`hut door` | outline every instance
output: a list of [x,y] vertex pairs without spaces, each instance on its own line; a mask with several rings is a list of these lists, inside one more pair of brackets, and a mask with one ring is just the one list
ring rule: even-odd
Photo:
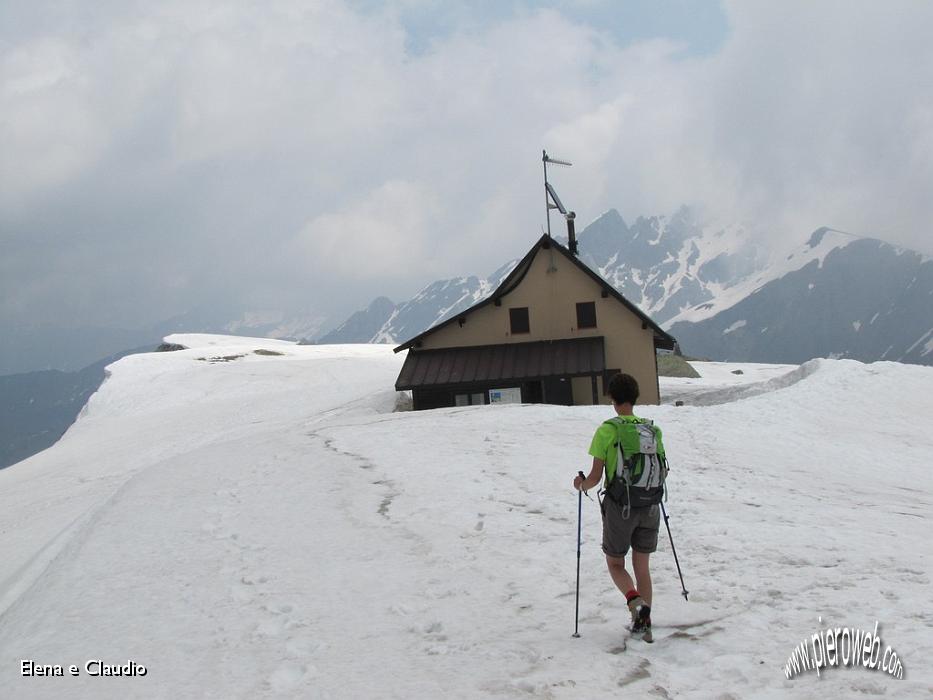
[[573,405],[572,385],[570,378],[554,377],[548,377],[544,382],[544,402],[549,404],[564,405]]

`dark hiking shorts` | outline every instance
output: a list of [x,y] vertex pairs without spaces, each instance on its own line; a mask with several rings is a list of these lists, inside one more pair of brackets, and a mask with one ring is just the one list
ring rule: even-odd
[[623,507],[607,497],[603,501],[603,540],[602,547],[605,554],[612,557],[625,557],[630,547],[639,553],[651,553],[657,550],[660,510],[658,505],[642,508],[633,508],[628,511],[628,517],[623,519]]

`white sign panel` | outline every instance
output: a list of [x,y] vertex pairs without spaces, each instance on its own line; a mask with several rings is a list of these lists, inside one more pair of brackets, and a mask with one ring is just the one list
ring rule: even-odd
[[502,403],[521,403],[521,391],[520,387],[515,387],[513,388],[506,388],[489,390],[489,398],[491,404]]

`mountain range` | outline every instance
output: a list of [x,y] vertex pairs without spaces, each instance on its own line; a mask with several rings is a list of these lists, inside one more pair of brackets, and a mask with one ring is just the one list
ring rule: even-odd
[[[604,213],[579,233],[579,257],[677,338],[685,354],[729,361],[799,363],[815,357],[851,358],[864,361],[889,360],[933,365],[933,260],[917,252],[824,227],[800,238],[799,245],[788,250],[769,251],[742,227],[700,220],[690,208],[682,207],[671,216],[639,217],[629,226],[615,208]],[[321,343],[398,343],[468,308],[491,292],[517,261],[512,260],[485,279],[474,276],[432,282],[408,301],[397,304],[382,296],[330,332],[313,339]]]

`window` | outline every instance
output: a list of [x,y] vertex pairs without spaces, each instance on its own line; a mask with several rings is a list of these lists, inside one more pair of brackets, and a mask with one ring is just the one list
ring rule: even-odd
[[612,377],[621,372],[621,369],[607,369],[603,371],[602,381],[602,385],[603,389],[602,393],[605,397],[609,395],[608,387],[609,389],[609,383]]
[[584,302],[576,304],[577,325],[578,329],[591,328],[597,327],[596,313],[595,306],[595,302]]
[[514,334],[530,333],[529,312],[528,306],[518,308],[509,308],[511,333]]
[[463,394],[455,394],[455,405],[458,406],[483,405],[486,403],[485,398],[485,392],[479,392],[481,393]]

